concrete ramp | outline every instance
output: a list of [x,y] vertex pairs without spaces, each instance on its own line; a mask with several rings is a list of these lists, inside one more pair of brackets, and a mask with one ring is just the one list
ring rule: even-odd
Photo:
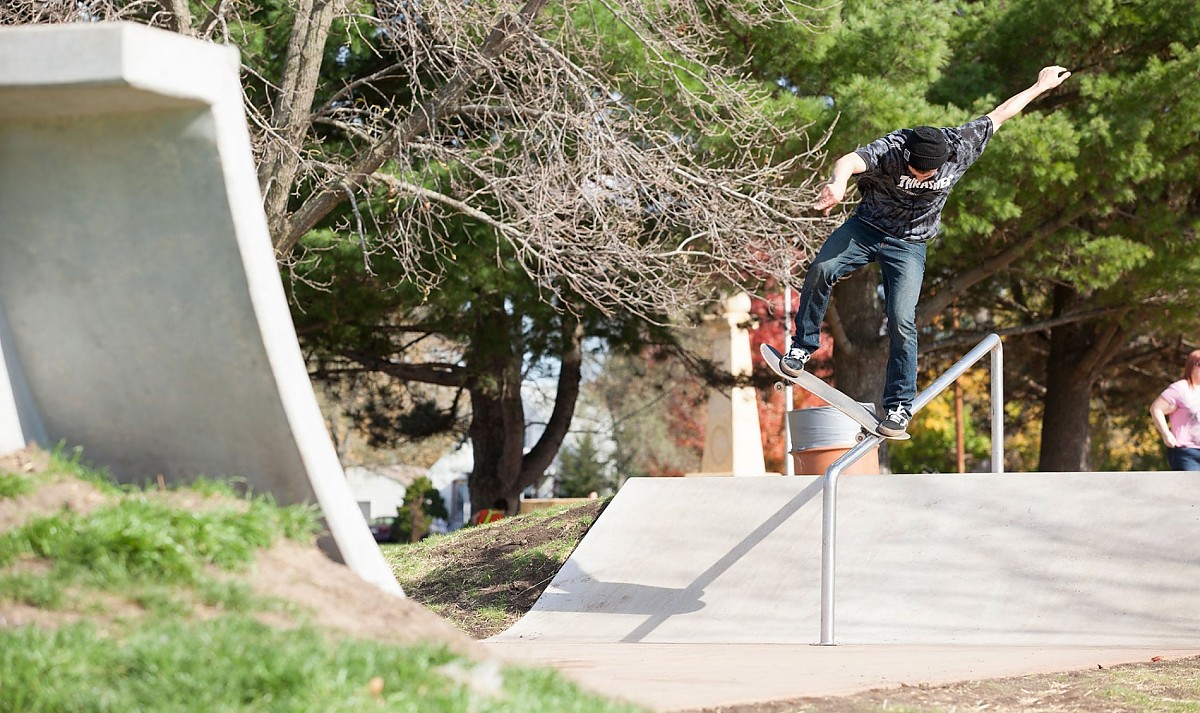
[[[837,643],[956,644],[1034,646],[1194,646],[1200,637],[1200,472],[927,475],[843,477],[839,484],[835,633]],[[820,640],[821,477],[767,477],[755,478],[632,479],[621,489],[528,615],[494,641],[811,644]]]
[[86,461],[108,467],[120,479],[236,477],[286,503],[313,502],[319,505],[340,555],[360,576],[390,591],[401,592],[350,493],[315,398],[296,339],[264,217],[243,109],[237,50],[133,24],[80,24],[0,28],[0,453],[32,443],[82,445]]

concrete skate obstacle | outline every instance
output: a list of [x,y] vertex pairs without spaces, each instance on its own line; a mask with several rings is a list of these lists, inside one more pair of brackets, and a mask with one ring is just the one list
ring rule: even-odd
[[299,351],[263,213],[243,107],[237,50],[138,25],[101,23],[0,28],[0,416],[0,452],[10,452],[31,443],[81,445],[86,459],[125,480],[161,476],[174,483],[201,476],[242,478],[257,492],[271,493],[282,503],[316,502],[332,536],[332,549],[362,578],[391,592],[402,593],[348,490]]

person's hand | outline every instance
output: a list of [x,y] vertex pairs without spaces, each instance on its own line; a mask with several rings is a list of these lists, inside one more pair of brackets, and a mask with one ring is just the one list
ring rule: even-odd
[[823,187],[814,206],[816,210],[820,211],[827,216],[831,212],[832,208],[842,201],[845,195],[846,189],[845,184],[829,183]]
[[1177,440],[1172,432],[1167,432],[1164,439],[1168,447],[1173,448],[1177,447]]
[[1039,73],[1036,84],[1039,89],[1044,92],[1057,87],[1073,74],[1068,70],[1059,66],[1049,66],[1042,69]]

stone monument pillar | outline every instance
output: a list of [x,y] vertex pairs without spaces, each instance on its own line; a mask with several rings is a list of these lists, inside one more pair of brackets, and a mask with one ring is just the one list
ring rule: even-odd
[[[705,444],[700,475],[762,475],[766,473],[762,447],[755,389],[750,386],[734,386],[731,391],[713,388],[709,393]],[[750,297],[743,292],[726,299],[723,319],[714,320],[712,357],[717,366],[722,366],[735,376],[750,375],[752,366],[748,325],[750,321]]]

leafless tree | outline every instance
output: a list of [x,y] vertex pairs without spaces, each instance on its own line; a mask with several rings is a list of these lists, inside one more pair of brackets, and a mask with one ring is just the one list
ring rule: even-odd
[[[724,287],[772,276],[784,281],[829,228],[807,211],[823,139],[808,141],[803,127],[771,112],[770,86],[723,64],[721,34],[765,22],[803,22],[807,8],[791,0],[382,0],[294,0],[285,13],[269,13],[252,0],[10,0],[0,5],[0,23],[137,21],[207,40],[231,43],[266,32],[268,50],[250,44],[243,52],[244,83],[265,209],[278,257],[298,281],[311,279],[313,264],[328,255],[303,238],[318,227],[360,249],[366,269],[394,260],[417,286],[430,291],[454,275],[458,235],[451,223],[465,218],[491,229],[550,304],[563,309],[556,400],[538,442],[526,451],[526,420],[521,394],[523,352],[481,353],[473,342],[459,360],[417,363],[408,354],[337,354],[346,372],[373,372],[404,382],[417,381],[469,393],[475,466],[469,480],[472,501],[485,506],[501,496],[514,505],[518,493],[541,479],[570,427],[582,377],[581,298],[600,311],[663,321],[696,309]],[[476,310],[476,333],[512,317]]]
[[[788,127],[769,111],[765,88],[721,63],[719,35],[730,27],[803,21],[808,8],[790,0],[595,0],[490,0],[486,2],[297,0],[289,27],[274,28],[289,37],[278,77],[247,61],[245,67],[270,94],[247,102],[253,127],[263,199],[278,257],[292,267],[320,259],[300,239],[322,223],[361,246],[367,266],[382,258],[403,261],[412,279],[433,290],[445,274],[429,256],[452,258],[446,221],[467,216],[494,228],[549,299],[569,292],[606,311],[619,309],[650,317],[693,307],[721,282],[739,283],[762,273],[785,278],[826,231],[824,221],[807,214],[820,144],[804,143],[803,126]],[[128,19],[219,42],[230,41],[254,0],[10,0],[0,8],[0,24]],[[335,21],[344,22],[378,59],[370,74],[356,76],[321,70],[337,50],[329,46]]]

